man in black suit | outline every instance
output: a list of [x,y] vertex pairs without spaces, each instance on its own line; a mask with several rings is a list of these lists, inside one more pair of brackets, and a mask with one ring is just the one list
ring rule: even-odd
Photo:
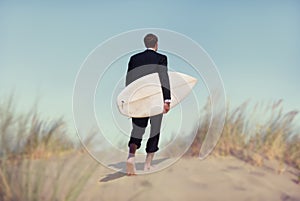
[[[126,86],[132,82],[146,75],[153,73],[158,73],[160,79],[162,90],[164,102],[161,104],[164,104],[164,109],[163,113],[167,113],[170,108],[171,97],[170,92],[170,86],[168,74],[167,63],[167,58],[165,55],[157,53],[158,45],[158,38],[153,34],[147,34],[144,38],[144,43],[147,49],[140,53],[133,55],[130,59],[128,65],[128,69],[126,77]],[[152,161],[155,153],[159,149],[158,144],[159,140],[161,123],[163,114],[159,114],[154,116],[142,118],[132,118],[132,128],[130,140],[128,143],[129,149],[129,155],[127,161],[127,175],[135,175],[135,162],[134,162],[136,150],[140,148],[143,135],[150,119],[151,128],[150,129],[150,136],[147,142],[146,149],[147,154],[144,169],[145,171],[150,170]]]

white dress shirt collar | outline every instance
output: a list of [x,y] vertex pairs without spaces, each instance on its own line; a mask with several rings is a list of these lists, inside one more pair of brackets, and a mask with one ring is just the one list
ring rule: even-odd
[[155,49],[153,48],[147,48],[147,50],[151,50],[155,51]]

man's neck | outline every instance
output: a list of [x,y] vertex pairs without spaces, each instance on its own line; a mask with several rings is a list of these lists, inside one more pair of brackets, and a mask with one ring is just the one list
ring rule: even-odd
[[151,50],[156,51],[155,48],[147,48],[147,50]]

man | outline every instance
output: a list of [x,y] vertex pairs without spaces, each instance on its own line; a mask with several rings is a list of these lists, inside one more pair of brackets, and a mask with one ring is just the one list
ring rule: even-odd
[[[167,63],[167,56],[157,53],[158,47],[158,38],[153,34],[147,34],[144,38],[144,43],[147,49],[142,52],[132,56],[128,64],[128,69],[126,77],[126,86],[135,80],[152,73],[158,73],[160,79],[162,90],[164,102],[161,104],[164,104],[164,109],[163,113],[167,113],[170,108],[171,97],[170,92],[170,86],[168,74]],[[151,128],[150,129],[150,136],[147,142],[146,149],[147,154],[144,167],[144,171],[148,171],[152,168],[151,163],[153,159],[155,152],[159,150],[158,145],[159,140],[161,123],[163,114],[159,114],[154,116],[142,118],[132,118],[132,127],[131,136],[128,144],[129,148],[129,155],[127,161],[127,175],[135,175],[135,154],[136,150],[140,148],[143,135],[150,119]]]

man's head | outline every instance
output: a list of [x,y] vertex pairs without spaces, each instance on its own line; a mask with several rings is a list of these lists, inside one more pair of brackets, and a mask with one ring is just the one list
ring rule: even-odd
[[151,34],[147,34],[144,38],[144,43],[147,49],[148,48],[153,48],[156,52],[158,48],[158,39],[156,35],[149,33]]

